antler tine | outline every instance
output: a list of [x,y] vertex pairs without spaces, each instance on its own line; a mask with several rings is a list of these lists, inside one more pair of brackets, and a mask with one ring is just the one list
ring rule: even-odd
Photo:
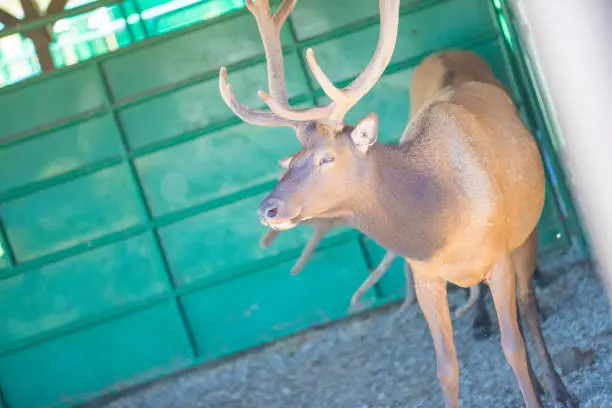
[[375,84],[383,74],[391,59],[396,43],[399,20],[399,12],[400,0],[380,0],[380,28],[379,39],[373,57],[366,67],[353,82],[341,90],[335,87],[317,63],[313,49],[307,49],[307,62],[317,81],[321,86],[323,90],[333,102],[331,111],[328,120],[332,122],[341,122],[346,114]]
[[267,94],[260,92],[260,96],[264,101],[278,116],[297,121],[308,119],[313,120],[323,120],[340,125],[345,115],[374,85],[382,75],[391,59],[397,38],[397,31],[399,20],[399,0],[380,0],[380,31],[378,43],[372,59],[367,66],[351,84],[341,90],[334,86],[332,82],[322,70],[316,60],[312,49],[307,49],[306,58],[309,66],[318,83],[331,101],[327,106],[309,109],[299,110],[277,104],[274,98],[270,98]]
[[279,7],[274,15],[270,16],[269,0],[259,0],[255,2],[251,0],[246,0],[247,7],[256,18],[266,53],[268,72],[269,94],[261,89],[258,93],[259,97],[264,101],[277,116],[294,123],[321,119],[325,119],[331,111],[327,108],[319,107],[304,109],[296,109],[289,106],[284,80],[284,66],[280,36],[280,30],[298,0],[284,0]]
[[284,80],[284,64],[280,36],[280,30],[298,0],[283,0],[275,14],[271,15],[269,0],[246,0],[246,6],[255,17],[265,50],[267,63],[269,94],[261,89],[257,94],[267,104],[271,111],[258,110],[245,107],[237,101],[227,80],[226,68],[222,67],[220,73],[220,90],[226,104],[244,121],[255,125],[272,126],[286,126],[297,127],[299,122],[311,121],[315,120],[341,126],[345,115],[376,83],[389,63],[396,43],[400,0],[379,0],[381,18],[379,40],[372,59],[367,66],[352,83],[342,89],[336,88],[318,65],[312,49],[307,50],[307,61],[313,74],[331,101],[328,105],[303,109],[294,108],[289,105]]
[[[246,0],[246,7],[252,13],[256,20],[266,55],[268,76],[268,85],[271,93],[278,103],[284,106],[288,106],[288,100],[284,82],[284,67],[282,51],[280,40],[280,30],[295,4],[297,0],[284,0],[272,17],[268,0],[260,0],[256,2],[252,0]],[[240,103],[235,96],[230,85],[227,80],[227,71],[226,67],[221,67],[219,78],[220,92],[224,101],[233,112],[244,121],[253,125],[268,126],[286,126],[295,127],[296,123],[290,119],[281,117],[270,111],[249,108]]]
[[297,0],[286,0],[288,1],[283,1],[277,10],[272,18],[274,24],[280,32],[280,29],[284,24],[286,20],[296,4]]
[[295,5],[297,0],[284,0],[279,7],[274,15],[271,15],[269,0],[259,0],[255,2],[252,0],[247,0],[246,5],[249,10],[254,16],[256,20],[266,55],[268,76],[268,85],[271,96],[284,106],[288,106],[288,101],[284,77],[284,62],[280,37],[280,32],[283,25]]
[[226,67],[221,67],[219,75],[219,89],[222,97],[227,106],[242,120],[247,123],[260,126],[287,126],[294,127],[296,126],[295,122],[277,116],[274,112],[263,110],[250,108],[240,103],[235,96],[231,84],[228,83],[227,78],[227,71]]

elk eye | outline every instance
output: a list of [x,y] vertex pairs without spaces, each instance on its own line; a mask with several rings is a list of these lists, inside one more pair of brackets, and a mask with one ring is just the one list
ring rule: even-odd
[[331,156],[323,156],[319,161],[319,166],[332,163],[335,161],[335,157]]

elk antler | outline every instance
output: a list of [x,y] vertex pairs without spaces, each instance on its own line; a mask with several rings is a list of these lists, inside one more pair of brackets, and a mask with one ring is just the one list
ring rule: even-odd
[[336,88],[320,67],[315,59],[314,52],[310,47],[307,51],[306,56],[308,64],[313,74],[323,90],[332,101],[326,106],[306,109],[294,109],[276,98],[274,94],[270,94],[260,91],[259,95],[275,114],[286,119],[295,121],[318,120],[340,126],[346,113],[370,90],[379,79],[390,62],[396,42],[399,19],[399,10],[400,0],[380,0],[380,31],[378,43],[372,59],[367,66],[352,83],[342,89]]
[[343,89],[336,88],[317,63],[312,49],[308,49],[306,54],[308,64],[313,74],[331,101],[329,105],[302,109],[294,108],[289,105],[284,80],[284,67],[280,34],[281,28],[298,0],[284,0],[274,15],[271,15],[269,0],[246,0],[246,6],[255,17],[264,47],[267,63],[269,93],[259,90],[258,95],[269,107],[271,111],[249,108],[243,105],[237,100],[227,79],[227,71],[225,67],[220,68],[219,85],[221,94],[225,102],[235,114],[247,123],[263,126],[288,126],[296,128],[300,123],[315,120],[338,127],[342,125],[344,116],[376,83],[389,63],[396,43],[400,0],[380,0],[380,31],[378,44],[371,61],[353,82]]
[[[280,35],[280,31],[289,14],[295,5],[297,0],[284,0],[274,15],[271,15],[269,0],[260,0],[256,2],[252,0],[246,0],[246,7],[255,17],[264,47],[267,62],[268,86],[271,94],[280,106],[288,106],[288,100],[284,80],[284,65]],[[227,81],[227,67],[220,67],[219,86],[222,97],[227,105],[242,120],[253,125],[268,126],[296,126],[295,121],[283,118],[270,111],[249,108],[240,103],[235,96],[231,86]]]

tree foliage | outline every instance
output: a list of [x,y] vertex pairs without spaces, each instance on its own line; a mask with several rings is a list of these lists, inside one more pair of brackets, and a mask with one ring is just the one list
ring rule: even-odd
[[[20,0],[24,15],[22,19],[16,17],[4,9],[0,8],[0,22],[7,28],[12,28],[17,26],[35,21],[39,19],[61,13],[65,8],[69,0],[51,0],[45,11],[43,11],[35,0]],[[50,46],[53,40],[53,36],[52,32],[53,24],[48,25],[20,33],[32,40],[42,71],[47,72],[54,70],[55,66],[51,55]]]

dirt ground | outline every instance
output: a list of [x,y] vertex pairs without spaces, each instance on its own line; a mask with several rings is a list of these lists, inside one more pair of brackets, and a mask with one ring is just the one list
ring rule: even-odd
[[[299,334],[258,350],[212,365],[205,365],[106,400],[93,403],[87,407],[122,408],[189,408],[193,407],[222,408],[347,408],[443,407],[441,392],[436,378],[434,356],[430,335],[418,305],[401,316],[395,314],[398,303],[374,311],[370,311],[329,326]],[[585,264],[565,268],[551,284],[537,290],[541,308],[548,317],[542,325],[551,353],[564,361],[556,366],[571,372],[564,374],[563,379],[570,392],[579,400],[581,408],[612,408],[612,321],[606,297],[596,274]],[[462,407],[485,408],[523,407],[522,400],[512,372],[503,357],[498,331],[486,340],[473,341],[471,327],[473,316],[472,311],[462,318],[454,319],[455,339],[460,365],[460,403]],[[466,299],[461,291],[449,295],[450,304],[461,305]],[[576,347],[592,358],[572,360],[571,347]],[[488,307],[493,317],[491,299],[488,294]],[[544,270],[544,278],[552,273]],[[544,407],[551,407],[550,402],[546,401]],[[538,373],[539,364],[535,361],[535,368]]]

